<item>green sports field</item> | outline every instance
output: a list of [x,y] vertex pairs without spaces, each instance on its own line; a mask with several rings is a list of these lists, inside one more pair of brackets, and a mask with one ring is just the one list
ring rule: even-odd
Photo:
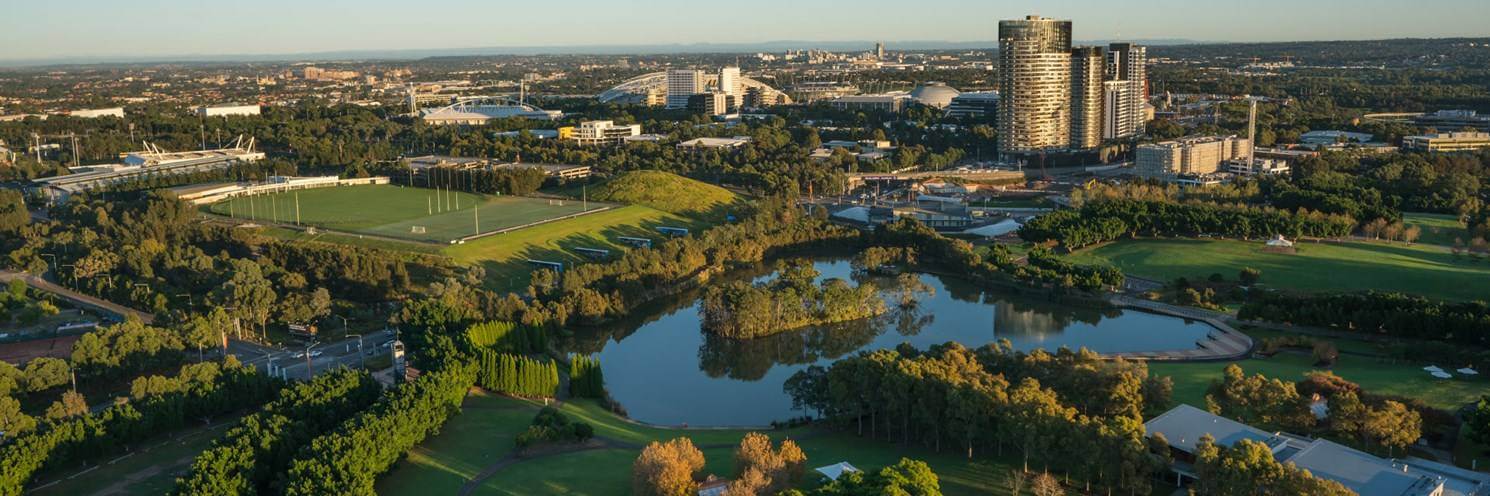
[[1082,262],[1112,265],[1129,275],[1168,282],[1180,277],[1195,279],[1218,273],[1232,281],[1243,267],[1252,267],[1262,271],[1262,281],[1266,286],[1304,291],[1352,291],[1368,289],[1403,292],[1432,298],[1460,300],[1490,299],[1490,263],[1453,255],[1443,246],[1420,243],[1408,245],[1402,243],[1370,242],[1325,243],[1301,242],[1296,245],[1297,253],[1289,254],[1263,252],[1263,243],[1228,240],[1154,239],[1122,240],[1078,252],[1071,257]]
[[313,189],[234,199],[209,205],[208,210],[217,215],[285,224],[296,224],[338,231],[423,242],[442,243],[479,233],[487,233],[566,216],[604,208],[611,206],[594,202],[556,201],[524,197],[484,195],[388,185],[370,185]]

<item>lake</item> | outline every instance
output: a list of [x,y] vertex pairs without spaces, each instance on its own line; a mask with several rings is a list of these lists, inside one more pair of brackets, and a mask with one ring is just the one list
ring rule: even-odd
[[[699,294],[695,291],[637,312],[643,314],[613,328],[579,330],[571,347],[575,352],[594,353],[600,360],[608,390],[633,419],[653,424],[703,426],[758,426],[807,414],[793,409],[781,385],[797,371],[814,364],[825,366],[859,351],[892,348],[906,342],[920,349],[954,340],[972,349],[1007,338],[1018,350],[1084,348],[1099,352],[1145,351],[1190,349],[1213,329],[1204,323],[1130,310],[1108,309],[1057,303],[1004,292],[984,290],[958,279],[917,273],[922,283],[932,288],[931,294],[921,294],[915,307],[907,311],[892,303],[888,313],[873,319],[797,330],[751,340],[730,340],[700,331]],[[852,269],[846,259],[814,262],[822,277],[851,279]],[[729,277],[770,278],[770,270],[762,269]],[[893,278],[871,278],[879,288],[893,285]]]

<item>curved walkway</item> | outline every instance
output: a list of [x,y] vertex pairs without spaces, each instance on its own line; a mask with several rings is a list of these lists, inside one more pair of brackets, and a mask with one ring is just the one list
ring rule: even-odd
[[1228,314],[1195,308],[1178,306],[1120,295],[1115,295],[1109,298],[1109,302],[1117,307],[1132,308],[1204,322],[1215,329],[1205,338],[1196,342],[1197,347],[1192,349],[1145,352],[1126,352],[1103,354],[1109,358],[1119,358],[1164,361],[1221,361],[1245,358],[1251,354],[1255,343],[1251,337],[1235,329],[1225,322]]

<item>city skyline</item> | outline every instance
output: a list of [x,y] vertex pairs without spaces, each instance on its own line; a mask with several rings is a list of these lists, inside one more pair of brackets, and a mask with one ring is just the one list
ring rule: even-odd
[[[414,7],[386,0],[321,2],[311,5],[280,0],[211,5],[180,0],[164,0],[149,8],[126,3],[85,0],[67,4],[31,2],[8,7],[11,19],[27,19],[0,32],[0,61],[68,59],[212,58],[255,55],[274,56],[359,51],[446,51],[539,48],[555,53],[602,46],[664,48],[703,44],[745,46],[797,40],[809,49],[811,44],[875,40],[894,45],[898,42],[996,43],[996,21],[1033,14],[1071,20],[1077,25],[1074,40],[1180,40],[1198,42],[1250,42],[1490,36],[1479,20],[1490,17],[1490,3],[1473,0],[1432,0],[1433,8],[1401,10],[1398,3],[1379,0],[1296,2],[1261,0],[1241,9],[1217,2],[1160,1],[1141,6],[1092,0],[1040,2],[978,2],[950,0],[914,4],[873,0],[856,4],[852,12],[827,2],[791,2],[767,0],[737,12],[675,0],[635,2],[618,9],[615,4],[578,0],[557,17],[547,5],[491,5],[459,0],[431,0]],[[695,22],[713,15],[727,16],[729,24]],[[878,11],[886,15],[861,15]]]

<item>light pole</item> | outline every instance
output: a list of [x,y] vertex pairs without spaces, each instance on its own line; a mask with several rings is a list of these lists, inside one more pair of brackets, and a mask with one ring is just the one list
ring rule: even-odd
[[365,369],[365,356],[363,348],[363,336],[360,334],[348,334],[347,337],[356,336],[358,340],[358,348],[357,353],[359,357],[359,361],[360,367]]
[[311,352],[312,348],[321,343],[313,341],[306,346],[305,356],[307,368],[307,381],[314,379]]

